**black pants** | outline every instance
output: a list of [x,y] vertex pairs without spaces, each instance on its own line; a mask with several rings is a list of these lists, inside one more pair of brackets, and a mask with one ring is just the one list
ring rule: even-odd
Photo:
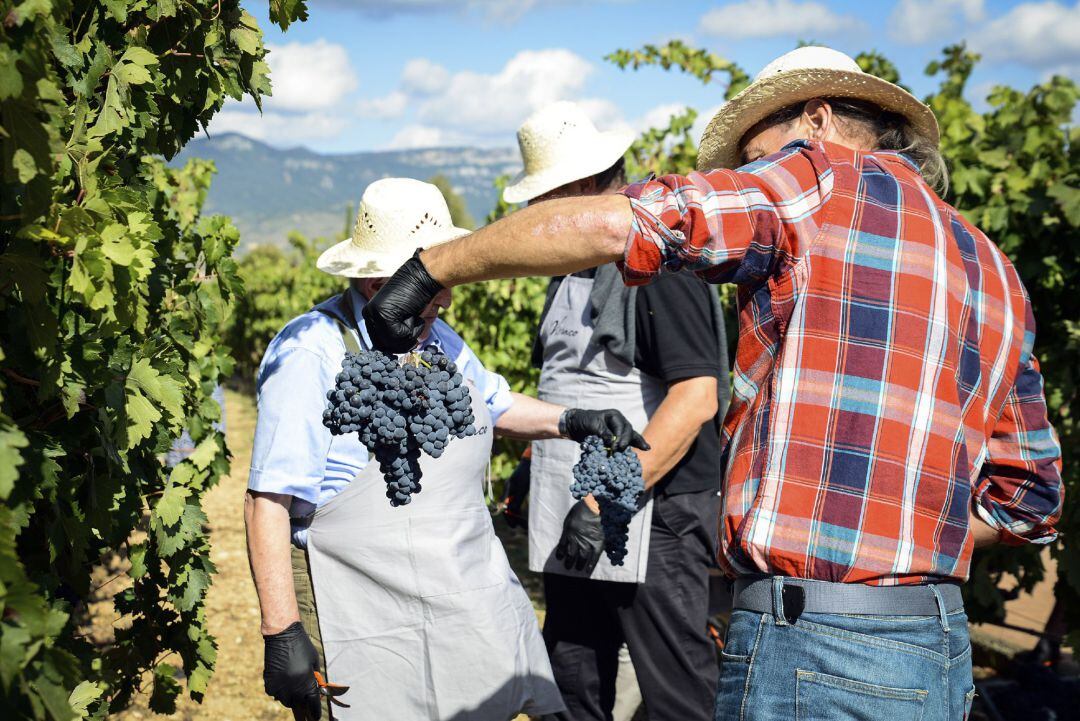
[[646,583],[638,584],[599,581],[545,572],[544,577],[547,612],[543,633],[557,683],[567,706],[567,712],[546,718],[564,721],[602,721],[610,719],[614,702],[618,651],[623,642],[627,644],[650,721],[712,721],[718,675],[715,647],[706,630],[709,594],[708,570],[713,561],[719,498],[711,491],[658,498],[654,501]]

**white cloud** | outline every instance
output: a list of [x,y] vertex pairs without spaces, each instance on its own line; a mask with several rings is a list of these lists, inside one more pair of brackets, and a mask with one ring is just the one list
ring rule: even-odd
[[404,91],[417,95],[430,95],[436,93],[444,87],[450,78],[449,73],[444,67],[424,58],[414,58],[406,63],[401,76],[401,84]]
[[817,35],[828,35],[862,29],[862,23],[853,16],[836,14],[823,3],[812,0],[744,0],[711,9],[703,15],[699,23],[700,31],[705,34],[724,38],[761,38],[787,36],[811,38]]
[[609,100],[585,95],[586,82],[594,70],[593,64],[567,49],[521,50],[495,72],[483,73],[469,70],[452,73],[427,59],[417,58],[406,63],[399,87],[386,96],[360,101],[360,114],[383,119],[404,118],[403,124],[388,144],[390,148],[431,147],[445,145],[506,146],[513,144],[516,130],[525,119],[539,108],[560,100],[571,100],[578,103],[601,131],[636,127],[625,120],[618,106]]
[[986,59],[996,61],[1014,61],[1037,67],[1067,66],[1080,60],[1080,1],[1070,7],[1055,2],[1039,2],[1018,5],[1002,16],[991,21],[970,36],[970,42],[973,49],[983,54]]
[[[678,103],[668,103],[659,105],[649,110],[634,123],[634,129],[641,133],[650,129],[667,126],[672,116],[683,113],[687,110],[688,106]],[[710,106],[712,107],[698,109],[698,114],[690,130],[690,136],[696,144],[700,144],[701,137],[708,124],[722,105]]]
[[670,122],[671,118],[676,115],[680,115],[686,112],[688,106],[680,103],[667,103],[655,107],[646,112],[635,125],[635,129],[641,132],[654,128],[666,127]]
[[985,0],[899,0],[891,13],[888,23],[890,35],[899,42],[918,44],[944,37],[955,31],[957,20],[961,18],[968,23],[977,22],[983,20]]
[[383,97],[360,100],[358,111],[361,116],[366,117],[385,120],[395,119],[404,115],[409,103],[409,96],[400,90],[396,90]]
[[320,39],[308,44],[296,42],[283,45],[270,45],[267,58],[270,67],[273,96],[266,101],[266,106],[278,110],[307,111],[334,107],[357,86],[357,78],[344,47]]
[[418,118],[425,123],[464,129],[476,135],[512,134],[524,119],[535,110],[558,100],[578,98],[593,67],[588,61],[573,52],[563,49],[523,50],[510,59],[499,72],[492,74],[464,71],[453,74],[439,93],[422,101],[418,111]]
[[226,107],[214,117],[208,130],[211,135],[230,132],[237,132],[247,136],[274,144],[288,146],[337,137],[347,126],[344,118],[321,112],[299,113],[282,113],[267,111],[262,114]]
[[388,149],[405,149],[439,147],[469,145],[469,141],[465,136],[445,129],[426,125],[413,124],[406,126],[399,130],[387,145]]

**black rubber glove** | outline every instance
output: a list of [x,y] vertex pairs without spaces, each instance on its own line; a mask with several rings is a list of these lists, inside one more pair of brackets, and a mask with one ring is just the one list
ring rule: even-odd
[[523,504],[529,493],[531,482],[531,458],[523,457],[504,485],[504,496],[502,500],[503,514],[508,526],[512,528],[528,528],[528,517],[523,512]]
[[362,312],[368,333],[375,349],[388,353],[406,353],[416,346],[425,324],[421,314],[431,301],[444,287],[430,275],[420,259],[419,250],[394,273],[386,283],[365,306]]
[[621,451],[631,446],[641,450],[649,450],[650,446],[639,433],[635,432],[629,421],[618,411],[613,409],[597,410],[587,410],[572,408],[565,411],[560,420],[560,429],[567,438],[580,442],[590,435],[599,436],[607,447],[614,451]]
[[563,561],[565,568],[580,571],[591,574],[597,563],[603,550],[604,538],[600,516],[592,511],[583,500],[577,502],[571,509],[564,520],[562,535],[556,548],[556,558]]
[[264,636],[264,687],[267,694],[288,708],[305,712],[308,718],[317,721],[321,716],[321,697],[314,673],[321,666],[318,653],[301,624],[298,620],[280,633]]

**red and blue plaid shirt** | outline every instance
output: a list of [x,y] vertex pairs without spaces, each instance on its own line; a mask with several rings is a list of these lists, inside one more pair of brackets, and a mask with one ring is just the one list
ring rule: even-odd
[[736,283],[740,326],[732,402],[724,424],[726,483],[719,531],[721,564],[733,575],[764,573],[834,581],[887,585],[967,578],[973,544],[968,515],[971,507],[1008,542],[1050,542],[1061,507],[1060,447],[1048,420],[1038,363],[1033,354],[1034,322],[1027,294],[1013,265],[987,237],[936,196],[907,159],[893,152],[863,153],[829,143],[800,141],[740,169],[655,178],[626,188],[635,217],[622,268],[628,283],[645,282],[662,272],[689,269],[711,283]]

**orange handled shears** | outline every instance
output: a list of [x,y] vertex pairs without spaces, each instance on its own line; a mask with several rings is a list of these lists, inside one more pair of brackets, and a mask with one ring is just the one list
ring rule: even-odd
[[343,685],[328,682],[319,671],[314,671],[313,673],[321,695],[327,697],[331,703],[338,706],[346,708],[350,706],[336,698],[346,693],[350,687]]

